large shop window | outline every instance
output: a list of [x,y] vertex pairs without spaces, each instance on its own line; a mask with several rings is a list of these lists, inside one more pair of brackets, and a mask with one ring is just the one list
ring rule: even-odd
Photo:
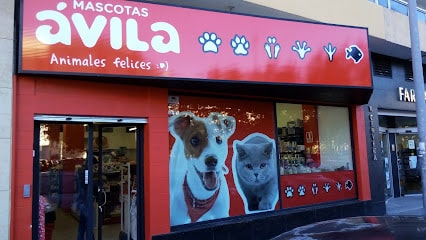
[[252,101],[244,99],[225,99],[189,96],[169,96],[169,105],[170,159],[169,163],[170,183],[170,224],[173,226],[280,209],[355,198],[356,194],[352,158],[352,151],[348,108]]
[[283,207],[292,207],[346,199],[356,197],[354,178],[350,129],[350,124],[348,108],[343,107],[321,106],[296,104],[276,103],[276,112],[278,132],[279,166]]

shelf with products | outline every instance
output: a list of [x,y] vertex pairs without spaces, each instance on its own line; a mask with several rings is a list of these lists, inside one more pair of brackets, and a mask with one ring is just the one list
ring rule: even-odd
[[295,127],[288,123],[288,127],[283,127],[279,132],[279,145],[280,175],[299,173],[305,172],[306,162],[304,139],[303,131],[303,127]]
[[129,149],[126,147],[114,147],[110,148],[103,148],[102,151],[94,151],[94,166],[93,170],[95,175],[99,173],[100,162],[98,161],[102,160],[102,168],[100,172],[102,173],[102,186],[103,192],[97,196],[102,204],[103,220],[103,224],[113,224],[120,223],[123,215],[122,202],[123,195],[122,166],[129,162]]

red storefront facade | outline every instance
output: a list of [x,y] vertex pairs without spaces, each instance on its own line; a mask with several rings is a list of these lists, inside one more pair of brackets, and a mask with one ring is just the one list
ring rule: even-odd
[[[37,220],[39,195],[55,205],[54,239],[60,228],[61,216],[71,216],[81,224],[82,216],[77,205],[78,187],[65,194],[66,182],[76,186],[79,170],[83,167],[84,187],[97,189],[83,201],[89,205],[87,229],[97,229],[94,234],[105,236],[107,227],[117,223],[121,228],[112,234],[150,239],[236,222],[268,219],[272,216],[283,216],[294,211],[308,214],[302,207],[314,210],[326,205],[334,206],[356,205],[355,209],[341,215],[351,215],[370,199],[363,104],[367,102],[372,90],[367,32],[364,28],[297,22],[126,1],[118,2],[101,1],[93,2],[52,0],[41,3],[22,2],[18,73],[15,79],[13,160],[12,238],[17,239],[38,239],[36,226],[44,226]],[[239,166],[241,160],[249,161],[256,153],[265,158],[264,163],[249,162],[242,165],[243,171],[256,171],[256,178],[268,171],[271,190],[265,193],[253,192],[259,200],[253,201]],[[198,186],[191,174],[197,172],[203,185],[190,193],[193,199],[186,203],[180,190]],[[136,202],[137,215],[123,199],[134,198]],[[115,205],[109,205],[114,196],[114,186],[121,192]],[[214,201],[205,209],[195,207],[210,200]],[[62,187],[59,196],[52,190],[56,183]],[[22,190],[30,186],[31,194],[22,196]],[[198,124],[204,126],[200,132],[192,127]],[[138,217],[134,225],[131,219],[133,212]],[[45,193],[43,187],[47,178],[49,186]],[[58,182],[52,183],[53,176],[60,176]],[[72,168],[66,168],[66,162],[72,162]],[[250,151],[262,147],[259,153]],[[46,134],[48,142],[41,143]],[[124,192],[129,184],[131,192]],[[128,172],[123,172],[128,163]]]

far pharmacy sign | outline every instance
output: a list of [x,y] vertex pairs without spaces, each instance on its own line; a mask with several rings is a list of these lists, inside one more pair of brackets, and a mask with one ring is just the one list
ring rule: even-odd
[[367,29],[363,28],[321,24],[207,11],[141,2],[104,0],[94,1],[68,0],[53,0],[35,1],[23,0],[21,8],[21,21],[19,53],[19,73],[30,73],[119,76],[162,79],[171,78],[186,79],[281,83],[359,87],[372,88]]
[[[399,98],[398,99],[399,101],[408,102],[413,102],[413,104],[416,100],[415,94],[415,90],[414,89],[410,89],[401,87],[398,87],[398,94]],[[426,101],[426,92],[425,90],[424,97]]]

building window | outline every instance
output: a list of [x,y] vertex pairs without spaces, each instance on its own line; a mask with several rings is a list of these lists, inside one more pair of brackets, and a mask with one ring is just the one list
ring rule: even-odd
[[396,11],[405,15],[408,15],[408,6],[406,2],[404,2],[396,0],[391,0],[390,3],[390,8],[395,11]]
[[389,0],[378,0],[378,4],[387,8],[388,8],[389,5],[387,4],[389,4],[388,1]]
[[[397,0],[370,0],[368,1],[373,2],[386,8],[389,8],[400,13],[408,16],[408,5],[407,1]],[[417,8],[417,13],[418,21],[422,22],[426,22],[426,12],[425,10],[421,8]]]
[[426,12],[424,10],[420,9],[417,10],[417,15],[418,21],[422,22],[426,22]]
[[414,80],[412,67],[412,63],[411,61],[404,63],[405,79],[409,81],[413,81]]
[[392,69],[391,58],[387,56],[372,53],[371,55],[372,57],[373,68],[373,72],[375,76],[387,77],[392,78]]
[[[405,79],[409,81],[413,81],[414,79],[412,64],[412,62],[410,61],[408,62],[406,62],[404,66],[405,75]],[[422,66],[423,72],[423,80],[426,84],[426,65],[423,64]]]

